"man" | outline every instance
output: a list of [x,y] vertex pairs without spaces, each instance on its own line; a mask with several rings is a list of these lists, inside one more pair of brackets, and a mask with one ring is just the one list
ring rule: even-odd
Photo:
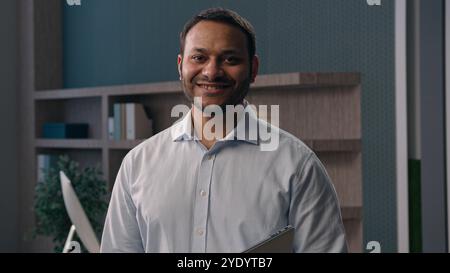
[[[178,69],[185,94],[192,103],[191,111],[179,122],[142,143],[125,156],[115,183],[103,233],[101,252],[242,252],[283,227],[291,224],[295,229],[293,252],[347,252],[345,235],[336,193],[324,168],[314,153],[299,140],[278,128],[272,127],[271,132],[279,133],[279,143],[273,151],[262,151],[259,131],[250,126],[241,126],[245,120],[256,122],[257,128],[271,126],[259,119],[244,99],[257,74],[259,62],[255,52],[255,36],[253,28],[246,20],[234,12],[224,9],[207,9],[187,22],[180,36],[181,53],[178,57]],[[234,115],[233,128],[213,128],[214,139],[205,130],[205,124],[216,115],[206,109],[214,105],[226,110],[227,105],[241,105],[244,110]],[[239,127],[245,134],[235,133]],[[256,134],[256,139],[249,138],[251,134]]]

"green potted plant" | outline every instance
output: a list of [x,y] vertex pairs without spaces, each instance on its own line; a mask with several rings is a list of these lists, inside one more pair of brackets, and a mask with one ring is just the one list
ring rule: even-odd
[[[107,194],[107,184],[102,178],[102,174],[98,166],[94,167],[88,167],[80,170],[78,163],[70,159],[67,155],[59,157],[55,166],[44,171],[44,181],[36,183],[35,194],[34,209],[36,217],[36,225],[33,231],[33,237],[39,235],[52,237],[55,252],[62,252],[69,230],[72,224],[66,210],[62,193],[59,175],[59,171],[63,171],[71,181],[72,185],[91,224],[99,239],[101,235],[108,203]],[[73,239],[81,242],[77,237]]]

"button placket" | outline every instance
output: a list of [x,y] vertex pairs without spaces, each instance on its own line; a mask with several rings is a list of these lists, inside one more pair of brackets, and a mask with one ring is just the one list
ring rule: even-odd
[[195,233],[193,237],[193,252],[206,252],[206,233],[208,216],[209,204],[209,200],[208,195],[210,188],[211,181],[214,162],[214,155],[205,155],[200,166],[199,171],[197,184],[197,188],[195,198],[194,223],[194,231]]

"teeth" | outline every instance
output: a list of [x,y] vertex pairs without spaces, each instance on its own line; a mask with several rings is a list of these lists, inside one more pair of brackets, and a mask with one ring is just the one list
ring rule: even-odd
[[209,90],[213,90],[222,89],[226,87],[227,86],[217,85],[212,86],[210,85],[199,85],[203,88]]

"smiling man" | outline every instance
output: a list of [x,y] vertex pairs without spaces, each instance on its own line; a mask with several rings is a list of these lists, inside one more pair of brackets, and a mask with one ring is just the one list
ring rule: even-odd
[[[182,120],[139,145],[125,156],[116,179],[104,228],[101,247],[101,252],[242,252],[287,225],[292,225],[295,229],[294,243],[291,249],[295,252],[347,252],[347,246],[336,192],[323,166],[315,154],[302,142],[288,133],[257,118],[256,114],[244,99],[257,74],[259,63],[256,51],[254,30],[250,23],[233,11],[216,8],[203,11],[187,22],[180,36],[180,53],[178,57],[178,70],[185,95],[192,102],[192,107]],[[225,111],[228,106],[242,106],[242,110],[235,113],[232,128],[223,128],[216,133],[214,138],[205,137],[205,123],[216,115],[207,109],[214,106]],[[261,149],[260,127],[268,127],[279,136],[279,143],[274,151],[265,151]],[[245,120],[256,123],[257,127],[245,126]],[[235,133],[240,127],[246,134]]]
[[[248,91],[250,83],[254,81],[257,73],[259,63],[258,58],[255,54],[254,36],[249,33],[247,35],[236,26],[218,21],[196,19],[187,24],[181,35],[181,53],[178,57],[178,67],[185,93],[191,101],[194,96],[203,97],[203,106],[210,104],[223,105],[234,105],[242,102]],[[247,29],[252,27],[243,21],[241,22]]]
[[[228,24],[218,19],[227,13],[219,9],[203,13],[186,24],[180,36],[180,49],[181,53],[178,57],[178,68],[184,92],[191,103],[195,106],[192,110],[192,116],[200,122],[194,122],[195,129],[202,142],[208,149],[215,143],[215,139],[205,135],[204,125],[210,117],[201,114],[205,107],[209,105],[218,105],[224,113],[226,105],[232,105],[243,104],[251,82],[254,82],[258,69],[259,63],[258,58],[255,54],[255,38],[252,26],[240,16],[229,11],[229,16],[234,16],[234,20],[229,20]],[[194,103],[194,97],[201,99],[201,106]],[[227,132],[225,126],[222,126],[223,131],[220,137],[224,137]],[[225,124],[225,115],[223,115],[223,124]],[[241,28],[247,30],[242,32]]]

